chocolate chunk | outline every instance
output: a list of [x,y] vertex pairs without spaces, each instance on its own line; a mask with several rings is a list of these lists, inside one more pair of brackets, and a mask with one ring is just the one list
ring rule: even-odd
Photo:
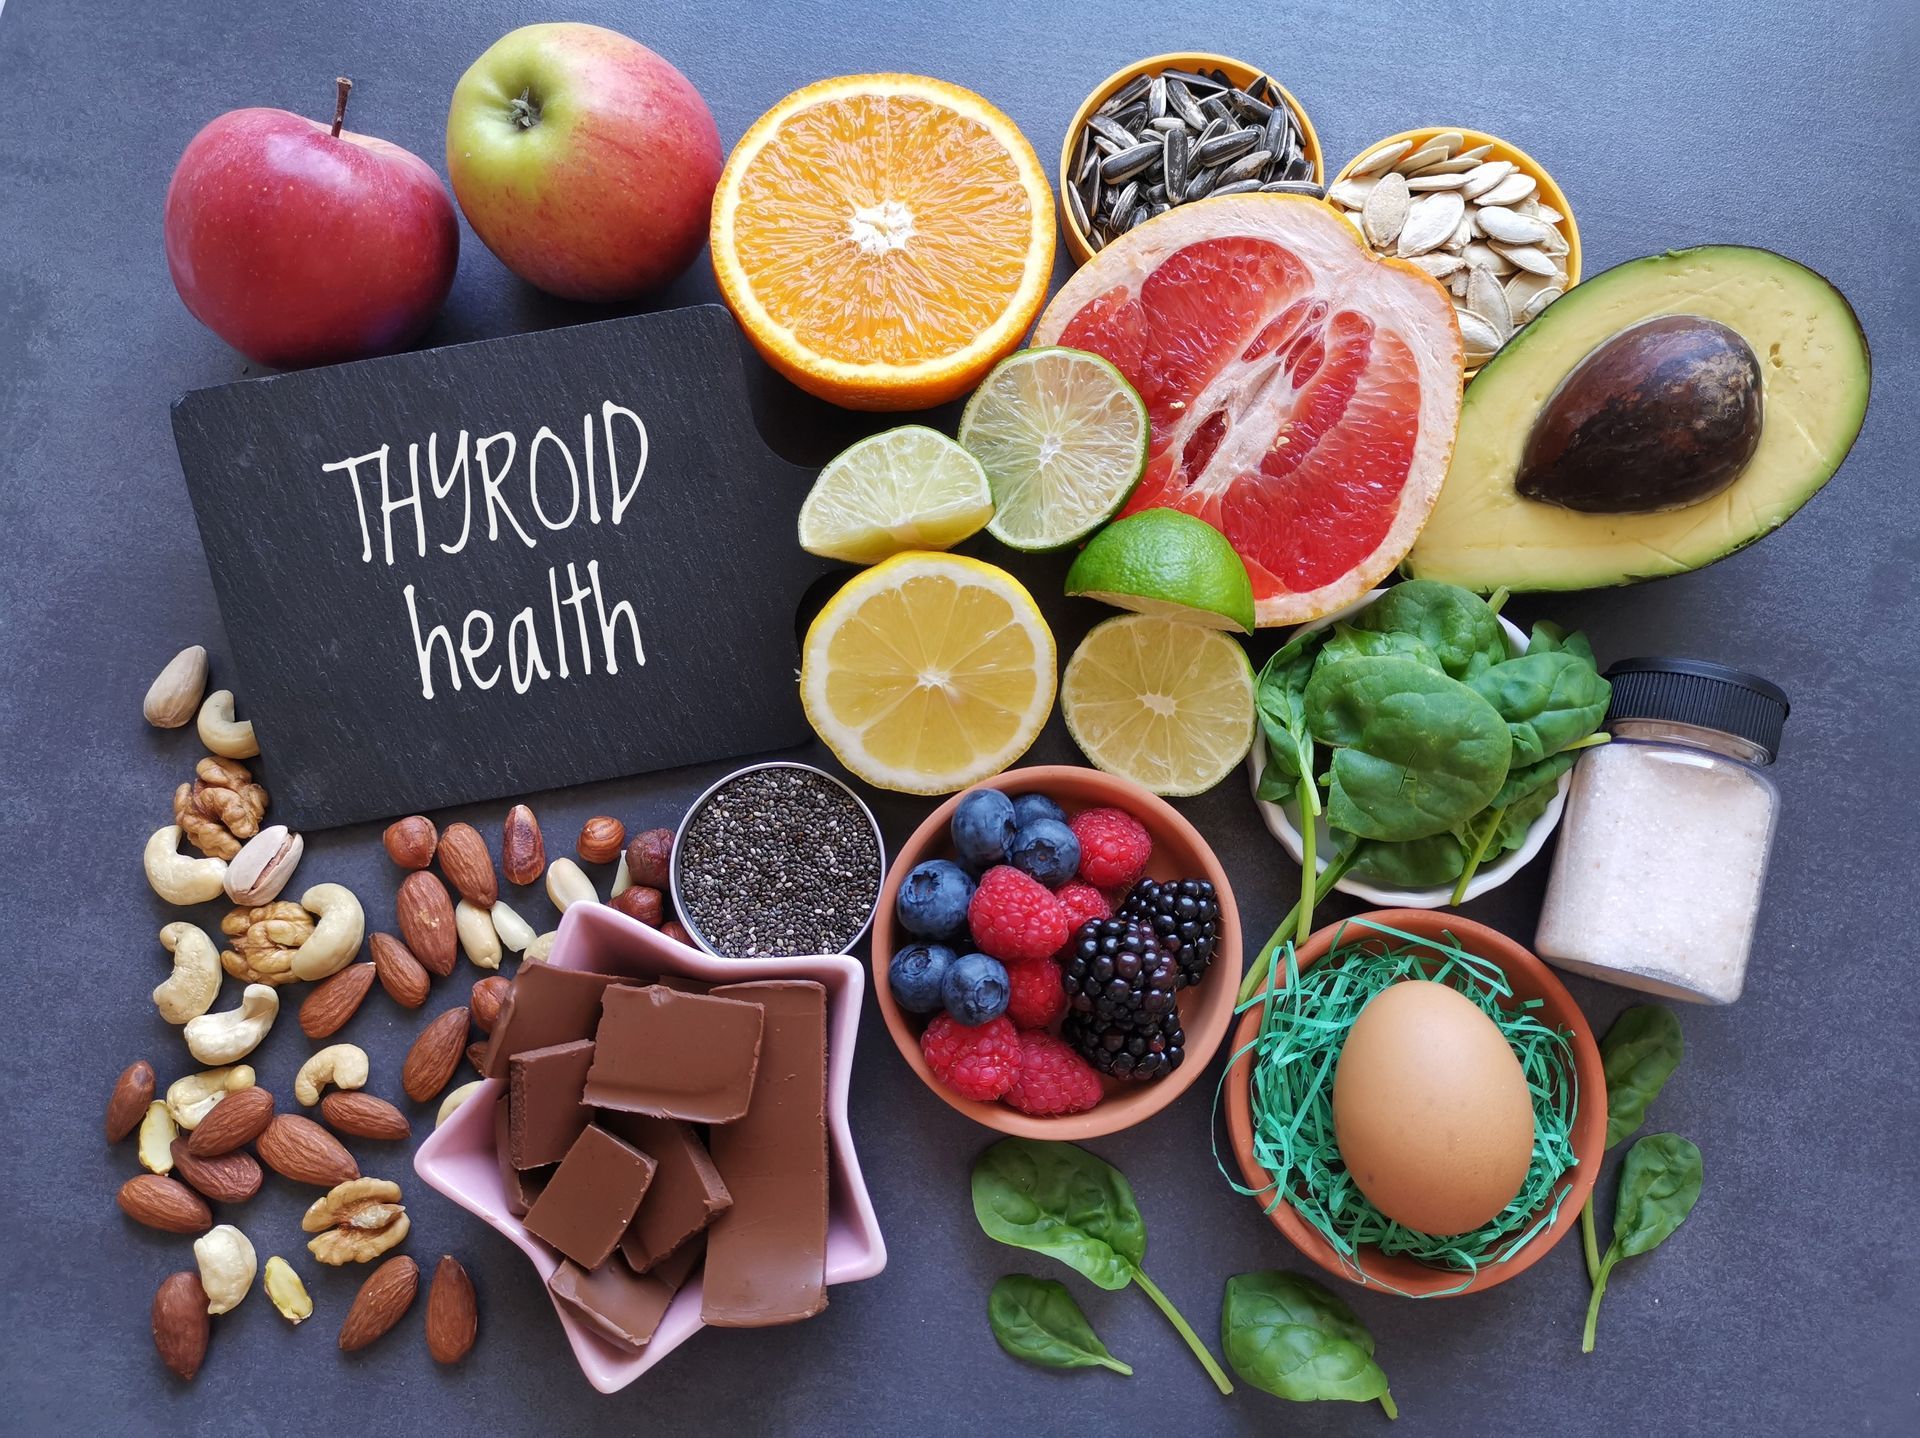
[[763,1016],[757,1003],[681,992],[662,985],[610,987],[603,994],[594,1062],[588,1073],[582,1100],[595,1107],[717,1125],[738,1120],[748,1109],[761,1042]]
[[635,1272],[646,1273],[700,1232],[732,1202],[720,1175],[691,1125],[678,1121],[603,1110],[594,1121],[656,1160],[656,1172],[643,1202],[620,1244],[622,1253]]
[[769,981],[716,987],[712,997],[757,1001],[765,1011],[759,1073],[745,1118],[711,1130],[711,1154],[733,1200],[708,1230],[703,1320],[713,1326],[748,1327],[794,1322],[814,1315],[826,1306],[824,1269],[828,1220],[828,1165],[826,1123],[826,995],[821,984],[805,981]]
[[552,1174],[552,1168],[516,1170],[510,1160],[509,1101],[507,1094],[502,1094],[495,1105],[494,1130],[497,1157],[504,1184],[506,1206],[511,1215],[524,1216],[546,1185]]
[[549,1293],[597,1333],[615,1343],[639,1349],[649,1342],[673,1297],[700,1260],[702,1245],[695,1241],[647,1276],[635,1274],[622,1260],[612,1260],[589,1272],[570,1260],[563,1261],[548,1282]]
[[592,1040],[579,1041],[519,1052],[509,1058],[510,1130],[510,1161],[516,1169],[538,1168],[561,1161],[592,1118],[592,1111],[581,1102],[581,1090],[595,1050]]
[[573,1145],[523,1220],[527,1229],[585,1268],[593,1269],[605,1261],[631,1222],[656,1168],[651,1158],[596,1126],[589,1124]]
[[484,1077],[501,1078],[508,1074],[507,1059],[514,1053],[592,1038],[598,1019],[602,992],[610,985],[622,982],[616,976],[523,963],[496,1019],[486,1057]]

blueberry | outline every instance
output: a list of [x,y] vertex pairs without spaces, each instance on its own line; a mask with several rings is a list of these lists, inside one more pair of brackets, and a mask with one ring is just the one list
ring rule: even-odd
[[1010,990],[1006,969],[1000,962],[983,954],[971,953],[961,957],[946,967],[941,983],[941,992],[945,1007],[955,1021],[965,1026],[978,1026],[1002,1015],[1008,1006]]
[[953,843],[961,861],[978,871],[1005,862],[1016,830],[1013,803],[1000,791],[978,787],[964,795],[954,813],[951,825]]
[[943,978],[956,962],[956,955],[952,949],[943,945],[915,945],[896,952],[890,963],[888,977],[892,994],[901,1008],[916,1014],[930,1014],[943,1007]]
[[929,860],[914,867],[901,885],[896,902],[897,917],[903,927],[916,936],[933,939],[947,939],[959,932],[966,923],[968,908],[975,887],[974,882],[959,865],[947,860]]
[[1049,818],[1040,818],[1021,827],[1016,834],[1011,855],[1012,864],[1049,888],[1058,888],[1073,878],[1079,867],[1081,847],[1077,837],[1064,822]]
[[1048,796],[1040,793],[1026,793],[1012,799],[1016,829],[1024,829],[1041,819],[1049,819],[1062,823],[1066,822],[1066,815],[1062,808]]

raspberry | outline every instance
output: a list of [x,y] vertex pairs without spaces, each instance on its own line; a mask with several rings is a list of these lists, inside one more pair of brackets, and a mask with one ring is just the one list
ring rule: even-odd
[[1113,908],[1107,897],[1097,888],[1081,880],[1072,880],[1056,891],[1056,896],[1067,911],[1070,927],[1075,931],[1088,920],[1110,918],[1113,913]]
[[1118,808],[1087,809],[1072,818],[1070,826],[1081,844],[1080,877],[1100,889],[1130,888],[1143,874],[1152,850],[1152,841],[1145,827],[1134,817]]
[[1006,1014],[1019,1029],[1043,1029],[1062,1016],[1067,1010],[1067,996],[1063,985],[1061,965],[1053,960],[1042,960],[1035,963],[1015,965],[1007,970],[1010,992]]
[[1032,1116],[1055,1116],[1083,1112],[1096,1106],[1105,1095],[1097,1072],[1065,1042],[1047,1033],[1032,1032],[1020,1034],[1018,1071],[1004,1097],[1009,1106]]
[[1009,965],[1050,958],[1066,943],[1072,931],[1060,901],[1039,882],[1006,864],[990,868],[981,878],[968,909],[968,923],[975,942],[983,952]]
[[975,1028],[961,1025],[946,1013],[936,1015],[921,1036],[922,1053],[937,1079],[962,1097],[979,1101],[1001,1098],[1013,1083],[1020,1063],[1020,1046],[1014,1025],[1003,1015]]

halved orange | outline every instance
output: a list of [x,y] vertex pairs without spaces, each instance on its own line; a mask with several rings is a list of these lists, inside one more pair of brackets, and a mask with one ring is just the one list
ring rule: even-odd
[[715,192],[711,233],[712,262],[722,295],[754,345],[773,367],[810,392],[848,408],[922,409],[958,397],[1018,345],[1043,301],[1054,257],[1055,221],[1052,193],[1037,156],[1011,120],[979,95],[943,81],[898,73],[821,80],[786,97],[758,120],[733,150]]

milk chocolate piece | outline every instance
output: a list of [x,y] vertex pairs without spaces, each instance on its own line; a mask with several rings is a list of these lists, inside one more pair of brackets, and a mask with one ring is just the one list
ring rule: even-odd
[[508,1076],[508,1058],[515,1053],[594,1037],[603,990],[622,981],[617,976],[557,968],[544,963],[522,964],[496,1018],[486,1056],[484,1077],[499,1078]]
[[598,1334],[616,1343],[638,1349],[650,1341],[673,1297],[699,1262],[702,1246],[696,1241],[646,1276],[636,1274],[621,1260],[611,1260],[590,1273],[570,1260],[563,1261],[548,1282],[549,1292]]
[[663,985],[609,987],[603,994],[594,1060],[583,1092],[584,1102],[596,1107],[718,1125],[738,1120],[748,1109],[761,1042],[762,1012],[756,1003],[708,995],[688,994]]
[[594,1120],[656,1161],[656,1172],[643,1202],[620,1244],[623,1256],[636,1273],[646,1273],[703,1230],[732,1202],[726,1187],[694,1129],[684,1122],[603,1110]]
[[581,1088],[593,1057],[594,1045],[590,1039],[515,1053],[509,1060],[510,1127],[509,1138],[511,1164],[517,1169],[537,1168],[560,1162],[592,1118],[592,1111],[580,1101]]
[[768,981],[715,987],[712,995],[760,1002],[766,1014],[758,1072],[746,1117],[710,1132],[711,1154],[733,1200],[708,1230],[702,1320],[716,1327],[752,1327],[794,1322],[819,1313],[826,1305],[824,1270],[828,1221],[828,1164],[826,1118],[826,995],[821,984],[807,981]]
[[503,1180],[507,1211],[514,1215],[523,1217],[551,1178],[552,1168],[516,1170],[510,1161],[509,1100],[504,1092],[497,1101],[494,1119],[494,1133],[497,1157]]
[[634,1216],[654,1173],[654,1160],[598,1127],[590,1124],[576,1140],[523,1221],[527,1229],[585,1268],[595,1268],[607,1259]]

